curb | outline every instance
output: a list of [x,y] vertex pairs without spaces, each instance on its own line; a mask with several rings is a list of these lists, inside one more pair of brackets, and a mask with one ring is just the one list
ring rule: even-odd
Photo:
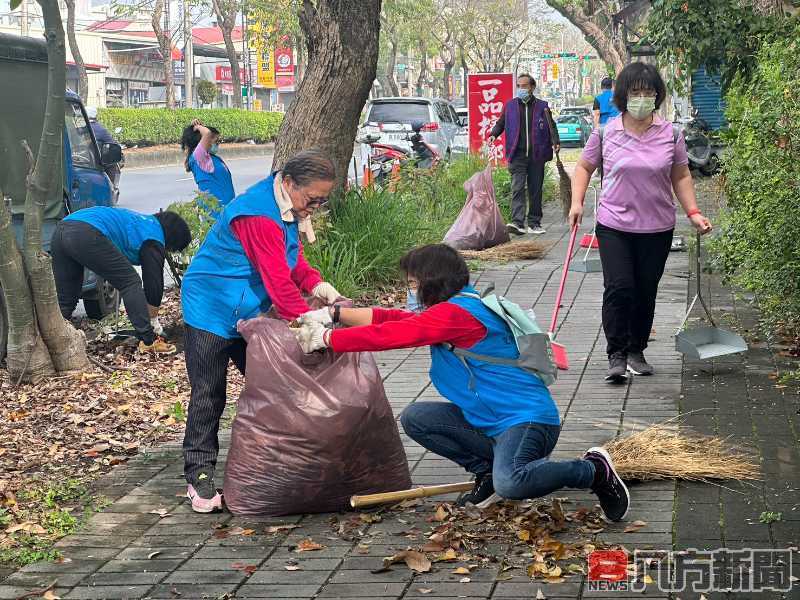
[[[136,168],[180,165],[184,164],[185,154],[177,147],[164,150],[145,151],[125,154],[125,168]],[[265,144],[257,144],[227,148],[223,144],[221,148],[224,158],[244,158],[271,155],[274,151],[274,142]]]

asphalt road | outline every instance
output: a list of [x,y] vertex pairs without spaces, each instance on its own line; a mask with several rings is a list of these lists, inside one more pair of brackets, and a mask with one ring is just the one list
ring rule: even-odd
[[[197,189],[191,174],[186,172],[182,166],[173,165],[122,170],[120,182],[120,197],[119,206],[144,213],[155,213],[161,208],[166,209],[172,202],[192,200]],[[232,173],[236,194],[241,193],[258,181],[268,176],[272,160],[271,154],[253,158],[231,159],[226,161]]]

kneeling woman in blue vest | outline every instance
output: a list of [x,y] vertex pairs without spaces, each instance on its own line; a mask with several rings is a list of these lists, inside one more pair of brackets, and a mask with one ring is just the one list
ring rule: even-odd
[[191,124],[184,129],[181,141],[181,148],[187,153],[185,163],[186,171],[192,173],[196,184],[199,190],[215,197],[220,206],[220,211],[235,198],[235,193],[231,173],[223,159],[217,155],[220,132],[212,127],[207,127],[198,119],[194,119]]
[[288,160],[282,170],[254,185],[225,207],[188,269],[182,284],[182,306],[186,325],[185,352],[191,395],[183,446],[188,495],[196,512],[211,512],[221,509],[222,499],[214,484],[213,476],[218,454],[218,427],[226,402],[226,376],[230,360],[244,375],[246,344],[237,331],[237,322],[255,317],[273,307],[282,319],[292,320],[310,310],[302,294],[308,293],[332,305],[340,296],[304,259],[299,230],[311,236],[309,217],[314,210],[326,202],[335,182],[335,169],[329,158],[319,151],[310,150],[299,153]]
[[[54,275],[61,312],[66,320],[71,317],[81,293],[85,267],[104,279],[120,293],[129,318],[139,340],[139,351],[159,353],[174,353],[175,346],[164,342],[159,336],[162,332],[157,316],[163,293],[163,271],[166,251],[183,251],[192,240],[190,228],[178,214],[164,211],[154,215],[141,214],[127,209],[97,206],[76,211],[58,223],[51,241]],[[141,279],[133,265],[141,265],[142,273]]]
[[[628,511],[629,494],[605,449],[590,448],[581,459],[565,461],[548,460],[560,435],[560,415],[548,389],[539,377],[518,367],[458,357],[450,348],[462,348],[479,355],[516,359],[519,355],[511,330],[504,321],[484,305],[469,283],[469,269],[461,256],[449,246],[438,244],[414,249],[400,261],[408,282],[408,311],[374,308],[324,309],[302,316],[298,338],[305,353],[330,346],[335,352],[375,351],[431,345],[431,382],[450,403],[416,401],[400,414],[405,433],[426,449],[454,461],[475,475],[474,490],[461,498],[461,505],[470,502],[483,508],[500,499],[522,499],[542,497],[564,487],[593,489],[605,514],[611,520],[622,520]],[[351,326],[343,330],[326,328],[332,321]]]

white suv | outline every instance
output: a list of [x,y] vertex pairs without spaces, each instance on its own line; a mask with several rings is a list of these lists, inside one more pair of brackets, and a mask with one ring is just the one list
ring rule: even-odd
[[404,134],[397,128],[387,128],[386,132],[381,131],[381,125],[388,124],[421,125],[421,133],[426,142],[431,145],[446,159],[450,157],[454,139],[461,128],[454,107],[446,100],[411,97],[390,97],[371,100],[366,109],[366,117],[360,129],[368,128],[374,132],[376,125],[380,133],[380,142],[399,144],[404,144]]

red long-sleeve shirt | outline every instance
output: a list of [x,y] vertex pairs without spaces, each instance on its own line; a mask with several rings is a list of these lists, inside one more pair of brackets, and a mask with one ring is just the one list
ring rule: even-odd
[[431,307],[420,313],[398,310],[373,308],[373,321],[372,325],[334,330],[330,336],[330,346],[337,352],[374,351],[426,346],[442,343],[449,343],[458,348],[469,348],[484,338],[487,332],[485,326],[465,309],[448,302],[442,302]]
[[294,269],[290,269],[286,260],[286,255],[284,233],[277,223],[267,217],[257,216],[244,216],[234,220],[231,225],[232,230],[241,243],[250,262],[257,268],[267,292],[281,318],[291,320],[310,310],[300,291],[310,294],[316,285],[323,281],[320,273],[311,267],[304,257],[302,243],[298,251],[297,261]]

